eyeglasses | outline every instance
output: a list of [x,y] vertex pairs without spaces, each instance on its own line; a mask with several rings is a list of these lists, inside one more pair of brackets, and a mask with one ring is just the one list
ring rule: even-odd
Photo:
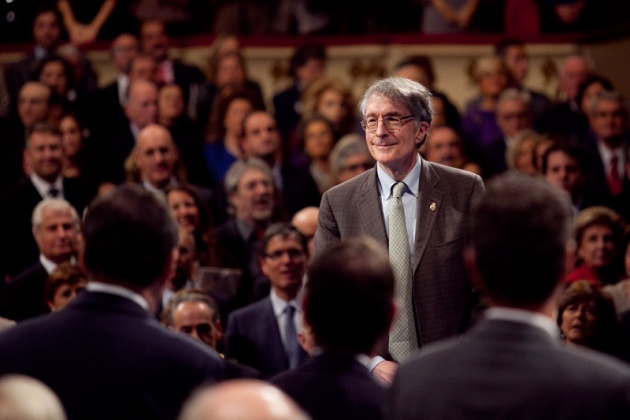
[[304,256],[304,251],[297,249],[290,249],[286,250],[281,250],[275,251],[271,253],[267,253],[264,255],[265,257],[271,259],[269,260],[275,261],[279,260],[284,254],[288,254],[289,258],[293,260],[296,259],[300,258]]
[[[399,116],[386,116],[382,119],[384,127],[390,132],[395,132],[401,129],[407,119],[416,117],[413,115],[408,116],[401,117]],[[361,127],[367,132],[373,133],[377,130],[379,118],[370,117],[367,120],[361,121]]]

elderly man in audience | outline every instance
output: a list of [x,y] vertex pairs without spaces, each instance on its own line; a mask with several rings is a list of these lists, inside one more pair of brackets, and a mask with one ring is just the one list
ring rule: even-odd
[[268,297],[234,312],[229,317],[226,331],[227,349],[227,356],[235,359],[240,363],[258,370],[265,377],[270,377],[287,370],[295,368],[307,359],[307,355],[299,344],[297,334],[302,313],[301,300],[298,295],[302,288],[302,283],[308,257],[306,238],[290,224],[278,223],[268,228],[261,243],[260,265],[263,272],[268,278],[271,285],[271,291]]
[[479,160],[485,178],[489,178],[508,170],[508,165],[506,159],[506,151],[512,147],[516,141],[515,137],[518,132],[525,129],[532,128],[532,119],[530,102],[530,98],[528,93],[514,88],[510,88],[502,92],[498,99],[496,106],[496,122],[500,130],[501,136],[496,138],[488,144],[480,145],[474,149],[474,153]]
[[630,367],[604,355],[577,349],[566,349],[560,341],[554,318],[558,292],[563,286],[569,239],[571,212],[568,202],[542,180],[514,173],[499,178],[488,187],[488,191],[474,210],[472,222],[470,262],[479,275],[491,305],[482,321],[463,338],[428,347],[416,358],[400,367],[393,386],[390,419],[442,419],[447,412],[451,418],[484,419],[492,418],[623,419],[630,417]]
[[30,172],[29,178],[21,180],[2,200],[2,208],[1,213],[5,220],[10,221],[5,228],[5,235],[7,239],[0,247],[4,273],[13,276],[24,270],[37,260],[37,248],[29,232],[31,228],[31,215],[34,208],[43,198],[52,197],[63,198],[70,202],[77,212],[81,214],[95,194],[95,188],[83,179],[79,178],[65,178],[62,173],[63,151],[61,134],[55,126],[48,123],[41,122],[35,124],[30,131],[24,152],[27,167]]
[[354,133],[343,137],[334,147],[329,157],[331,170],[337,184],[344,182],[374,167],[375,161],[371,154],[364,140]]
[[395,314],[394,293],[394,279],[387,253],[380,245],[370,238],[354,238],[331,247],[313,261],[309,269],[304,299],[304,321],[311,329],[316,347],[312,353],[313,358],[295,369],[278,376],[271,381],[289,394],[304,409],[315,419],[344,418],[379,419],[384,418],[385,388],[378,384],[369,371],[370,356],[374,353],[377,343],[387,332]]
[[280,207],[290,215],[307,206],[319,206],[320,195],[316,185],[307,168],[294,166],[288,159],[283,159],[282,152],[281,139],[274,116],[264,111],[253,111],[244,118],[243,123],[242,139],[241,144],[245,158],[255,157],[261,159],[267,163],[272,170],[274,182],[280,201]]
[[125,119],[100,133],[96,133],[91,150],[91,157],[93,161],[92,168],[93,172],[92,177],[100,183],[119,184],[125,180],[124,163],[135,145],[137,137],[142,129],[157,121],[157,102],[158,94],[157,87],[151,82],[143,79],[130,82],[127,101],[124,107]]
[[251,158],[247,160],[240,160],[234,163],[228,171],[224,180],[225,190],[231,205],[233,217],[217,228],[216,235],[218,266],[236,268],[243,270],[233,306],[239,307],[268,295],[268,285],[260,268],[259,261],[259,242],[270,223],[277,218],[274,194],[274,186],[271,172],[266,164],[258,159]]
[[574,132],[575,126],[581,122],[580,104],[577,103],[578,89],[581,83],[585,81],[589,75],[593,72],[593,68],[586,58],[580,55],[571,55],[562,62],[558,74],[558,80],[559,100],[554,109],[550,120],[553,124],[550,127],[554,133],[559,133],[565,135]]
[[176,293],[171,301],[162,314],[162,323],[168,327],[178,332],[188,335],[193,338],[202,342],[208,346],[216,350],[220,347],[220,342],[222,335],[220,320],[220,316],[216,302],[204,292],[199,289],[185,289]]
[[[204,382],[220,380],[224,377],[225,366],[218,354],[208,347],[164,329],[152,316],[160,304],[163,290],[172,272],[177,241],[177,226],[166,204],[154,195],[135,185],[125,185],[96,200],[87,211],[83,231],[85,246],[83,261],[90,280],[86,290],[62,310],[43,318],[19,325],[0,336],[0,374],[21,373],[45,381],[60,398],[70,418],[176,418],[181,406],[192,390]],[[41,358],[41,351],[45,348],[45,360]]]
[[77,212],[68,201],[59,198],[46,198],[37,205],[32,213],[32,233],[39,251],[39,258],[36,263],[9,281],[4,292],[3,315],[10,319],[18,321],[48,313],[50,309],[44,298],[44,290],[47,277],[54,272],[59,264],[70,261],[75,261],[79,250],[80,242],[80,219]]
[[617,92],[604,91],[591,101],[590,116],[590,133],[584,141],[584,146],[588,157],[587,170],[589,174],[587,182],[590,189],[601,193],[599,204],[609,206],[622,215],[626,220],[630,220],[630,180],[626,172],[625,166],[629,163],[627,153],[630,146],[628,109],[625,98]]

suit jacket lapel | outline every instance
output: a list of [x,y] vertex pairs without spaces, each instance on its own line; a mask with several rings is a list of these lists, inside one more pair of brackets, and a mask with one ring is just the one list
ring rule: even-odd
[[412,266],[414,269],[414,276],[417,269],[428,244],[428,241],[435,224],[437,216],[440,211],[444,193],[438,188],[439,178],[429,163],[424,160],[420,160],[422,165],[419,187],[416,230],[415,239],[415,244],[413,252]]
[[383,213],[376,172],[376,169],[369,169],[372,173],[364,178],[364,181],[358,189],[359,199],[357,202],[358,208],[354,209],[359,215],[361,219],[363,231],[369,234],[387,249],[388,245],[388,239],[383,218]]

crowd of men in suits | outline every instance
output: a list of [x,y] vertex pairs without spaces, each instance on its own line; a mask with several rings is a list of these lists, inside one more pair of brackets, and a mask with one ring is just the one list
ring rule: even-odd
[[[452,167],[453,156],[438,164],[419,155],[436,116],[431,91],[407,77],[390,77],[369,86],[359,105],[366,144],[377,165],[321,195],[308,170],[283,156],[283,138],[272,113],[254,109],[242,118],[241,158],[232,163],[218,186],[210,182],[197,162],[201,149],[175,126],[157,119],[158,83],[175,88],[185,108],[207,94],[200,71],[168,58],[168,38],[160,21],[142,25],[142,54],[134,58],[135,38],[125,34],[114,41],[113,57],[121,72],[114,83],[83,103],[93,134],[78,178],[66,172],[63,138],[55,122],[64,106],[49,85],[27,80],[13,92],[15,105],[2,145],[5,163],[0,213],[9,222],[0,251],[0,268],[6,280],[0,292],[0,314],[18,323],[0,335],[0,374],[21,374],[40,380],[56,394],[69,418],[196,418],[236,408],[244,419],[256,415],[283,418],[486,418],[490,417],[627,418],[630,413],[630,369],[621,362],[580,348],[565,349],[552,318],[558,293],[564,285],[565,254],[572,252],[568,231],[576,202],[545,181],[514,173],[497,176],[485,186],[480,175]],[[63,265],[80,265],[88,279],[87,286],[63,310],[46,303],[43,293],[51,274]],[[203,254],[207,265],[238,268],[241,278],[230,296],[206,288],[195,275]],[[170,194],[192,191],[197,225],[205,206],[222,225],[215,230],[185,229]],[[53,31],[40,39],[33,55],[11,67],[7,74],[16,77],[56,43]],[[622,211],[626,179],[608,187]],[[602,95],[594,107],[621,103],[618,97]],[[54,19],[55,13],[45,9],[36,19]],[[598,110],[614,118],[616,109]],[[500,100],[505,103],[519,97],[506,95]]]

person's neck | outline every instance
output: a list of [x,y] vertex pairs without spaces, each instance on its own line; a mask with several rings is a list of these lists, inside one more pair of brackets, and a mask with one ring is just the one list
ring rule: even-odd
[[158,122],[159,124],[164,126],[166,127],[170,127],[174,125],[177,119],[177,117],[160,116]]
[[319,169],[324,173],[326,174],[330,174],[330,167],[329,160],[326,158],[321,158],[317,159],[312,159],[311,164]]
[[488,111],[496,111],[497,99],[499,98],[495,96],[483,96],[480,104],[480,108],[483,110]]
[[49,183],[49,184],[53,184],[58,178],[61,174],[59,173],[57,173],[46,176],[38,173],[37,176],[43,180]]
[[282,300],[286,302],[289,302],[297,297],[299,290],[299,286],[295,287],[287,288],[283,289],[275,287],[273,289],[276,295]]
[[224,144],[227,151],[233,156],[239,159],[242,155],[239,145],[240,136],[232,133],[226,132],[224,139]]
[[623,137],[621,136],[613,136],[615,137],[610,137],[605,139],[603,138],[601,139],[603,146],[612,151],[619,147],[622,143]]

